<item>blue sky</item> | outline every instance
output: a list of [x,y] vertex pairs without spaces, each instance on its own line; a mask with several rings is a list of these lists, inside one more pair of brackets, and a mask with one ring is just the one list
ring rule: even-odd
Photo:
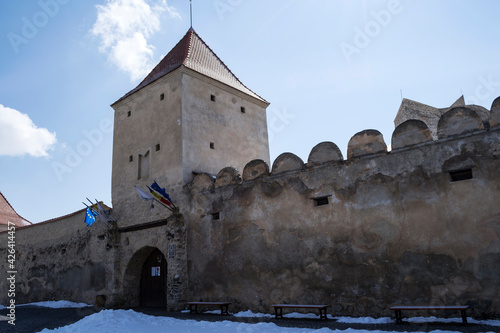
[[[463,93],[467,103],[481,105],[489,109],[493,100],[500,95],[500,44],[498,40],[500,1],[429,0],[339,1],[315,0],[307,1],[291,0],[275,1],[253,0],[194,0],[193,28],[243,83],[271,103],[268,109],[271,161],[284,152],[292,152],[306,161],[310,151],[318,142],[331,141],[337,144],[345,156],[348,141],[355,133],[367,129],[379,129],[388,145],[394,128],[393,121],[403,97],[438,107],[448,107]],[[0,190],[20,215],[32,222],[39,222],[67,214],[82,208],[86,197],[102,200],[111,206],[112,103],[136,86],[148,72],[183,36],[189,28],[189,0],[112,0],[108,1],[46,0],[1,1],[0,15]]]

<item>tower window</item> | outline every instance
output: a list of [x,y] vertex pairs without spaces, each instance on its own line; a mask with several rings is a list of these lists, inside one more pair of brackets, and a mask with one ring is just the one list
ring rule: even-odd
[[129,162],[132,162],[133,160],[133,155],[130,155],[129,158]]
[[210,149],[215,149],[215,146],[213,142],[210,142]]
[[246,112],[245,107],[241,107],[240,109],[241,113],[245,113]]
[[164,95],[163,92],[160,96],[160,100],[164,100]]
[[211,214],[212,218],[212,220],[219,220],[220,218],[220,213],[218,212],[213,213]]
[[130,109],[127,113],[127,117],[130,117],[131,116],[131,112]]
[[158,151],[160,150],[160,144],[156,144],[155,150]]
[[451,171],[449,173],[451,182],[455,182],[465,180],[471,179],[473,178],[472,169],[463,169],[465,170]]
[[214,102],[215,102],[216,98],[216,96],[212,94],[211,93],[210,100]]
[[328,205],[329,203],[329,201],[328,196],[323,196],[321,197],[313,198],[314,206],[319,206]]

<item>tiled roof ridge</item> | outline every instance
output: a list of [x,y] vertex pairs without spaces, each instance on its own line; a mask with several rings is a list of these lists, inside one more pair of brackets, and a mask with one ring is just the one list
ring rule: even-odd
[[[243,84],[239,79],[226,65],[217,55],[203,40],[192,27],[191,27],[179,41],[168,53],[150,72],[136,87],[112,104],[113,105],[119,102],[152,83],[170,73],[181,66],[183,66],[208,77],[212,77],[189,64],[192,60],[193,64],[197,61],[194,54],[195,43],[193,38],[196,37],[209,52],[229,75],[227,82],[220,82],[267,103],[267,101]],[[213,68],[208,68],[204,68],[216,72]],[[218,80],[216,77],[211,78]]]
[[0,190],[0,194],[5,201],[8,205],[13,211],[17,216],[25,221],[30,224],[34,224],[31,222],[19,215],[7,199]]
[[[191,31],[209,50],[216,58],[229,73],[237,80],[237,82],[247,89],[252,93],[262,100],[262,101],[267,102],[266,100],[246,86],[229,68],[218,56],[202,38],[197,34],[195,30],[191,27],[188,32]],[[189,44],[189,52],[186,58],[185,60],[184,58],[183,64],[188,57],[189,59],[190,52],[193,44],[192,43],[192,35],[191,34],[191,38]]]

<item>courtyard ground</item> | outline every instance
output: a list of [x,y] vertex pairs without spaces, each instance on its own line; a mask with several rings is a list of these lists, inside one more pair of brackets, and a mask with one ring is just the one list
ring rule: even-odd
[[167,312],[163,309],[147,308],[142,308],[123,310],[100,309],[82,304],[56,302],[16,307],[16,317],[15,326],[9,324],[5,317],[8,309],[0,307],[0,332],[46,333],[79,332],[132,332],[136,333],[177,332],[230,333],[236,332],[255,333],[279,333],[318,332],[322,333],[337,332],[355,333],[420,332],[437,332],[441,333],[454,332],[500,332],[500,321],[492,320],[487,321],[475,320],[469,317],[469,325],[462,325],[460,318],[447,319],[431,317],[419,317],[408,319],[403,325],[395,325],[393,318],[366,318],[330,317],[327,321],[320,321],[315,314],[304,315],[293,313],[284,316],[287,318],[276,320],[271,314],[255,314],[248,311],[222,317],[217,311],[200,314],[191,314],[187,312]]

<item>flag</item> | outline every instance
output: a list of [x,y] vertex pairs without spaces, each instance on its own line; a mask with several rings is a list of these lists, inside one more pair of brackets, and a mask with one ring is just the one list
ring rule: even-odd
[[171,205],[171,202],[167,200],[159,194],[157,193],[149,187],[148,188],[151,193],[157,200],[166,205],[169,206]]
[[136,186],[136,189],[138,194],[140,198],[146,201],[150,201],[150,211],[153,207],[153,205],[154,197]]
[[100,219],[102,222],[115,221],[115,219],[109,214],[108,213],[100,203],[101,202],[97,202],[98,211],[98,215]]
[[95,222],[96,218],[96,214],[93,210],[88,207],[87,206],[86,212],[85,223],[89,226],[93,223]]
[[151,188],[152,188],[159,193],[167,200],[171,203],[173,204],[173,202],[170,197],[166,192],[165,188],[161,188],[157,183],[155,180],[151,186]]

